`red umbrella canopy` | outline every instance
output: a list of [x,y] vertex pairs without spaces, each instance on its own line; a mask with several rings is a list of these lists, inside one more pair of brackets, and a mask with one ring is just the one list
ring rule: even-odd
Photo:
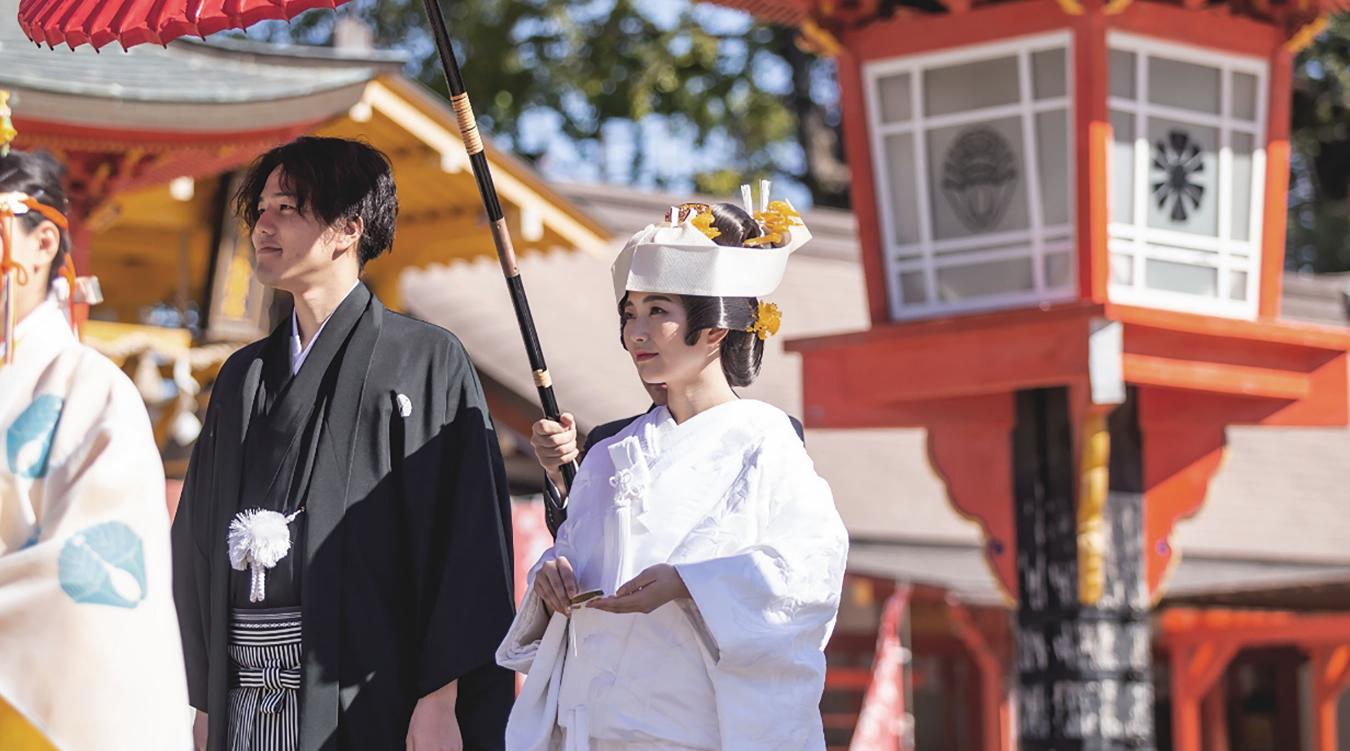
[[97,49],[115,41],[125,48],[144,43],[165,44],[184,35],[202,37],[227,29],[243,29],[264,20],[289,20],[307,10],[318,8],[333,9],[349,0],[20,0],[18,20],[26,35],[36,43],[54,47],[63,43],[72,48],[87,44]]

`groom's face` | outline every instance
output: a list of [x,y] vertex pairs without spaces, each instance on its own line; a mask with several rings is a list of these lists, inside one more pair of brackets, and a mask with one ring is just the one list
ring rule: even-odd
[[294,293],[312,286],[331,273],[334,265],[346,255],[356,253],[359,233],[359,221],[326,225],[307,208],[300,206],[294,193],[290,190],[281,167],[277,167],[269,176],[258,201],[258,217],[251,234],[258,280],[265,285]]

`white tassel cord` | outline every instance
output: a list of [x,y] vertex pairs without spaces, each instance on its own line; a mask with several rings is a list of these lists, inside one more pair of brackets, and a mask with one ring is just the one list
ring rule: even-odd
[[261,602],[265,597],[266,571],[274,566],[290,552],[291,544],[289,525],[304,509],[302,508],[287,516],[275,511],[254,509],[239,512],[231,522],[227,538],[230,563],[235,570],[243,571],[247,568],[251,572],[250,602]]

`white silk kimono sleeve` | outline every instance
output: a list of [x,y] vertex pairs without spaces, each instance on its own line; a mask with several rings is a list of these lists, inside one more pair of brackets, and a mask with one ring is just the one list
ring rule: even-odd
[[505,735],[506,747],[512,751],[547,751],[557,746],[559,737],[557,726],[559,695],[566,645],[567,619],[565,615],[548,613],[537,590],[537,576],[543,564],[556,558],[556,547],[545,552],[529,572],[527,589],[515,618],[496,654],[497,663],[504,668],[531,675],[521,688],[509,717]]
[[824,647],[834,626],[847,556],[847,534],[835,508],[828,484],[815,473],[802,447],[777,440],[762,448],[750,498],[758,524],[758,537],[736,553],[676,564],[714,646],[711,674],[716,691],[722,744],[725,748],[748,749],[824,748],[818,704],[825,677]]
[[[114,365],[72,343],[37,380],[22,385],[5,380],[16,407],[0,410],[10,443],[10,455],[0,458],[0,507],[5,507],[5,541],[24,540],[14,547],[0,544],[0,693],[57,747],[113,749],[184,748],[190,739],[183,659],[170,590],[169,522],[165,502],[163,468],[139,394]],[[15,438],[25,441],[17,452]]]
[[522,673],[529,673],[550,620],[549,615],[537,590],[537,575],[544,564],[555,559],[555,548],[549,548],[532,568],[527,577],[527,588],[513,621],[496,654],[497,663],[502,667]]

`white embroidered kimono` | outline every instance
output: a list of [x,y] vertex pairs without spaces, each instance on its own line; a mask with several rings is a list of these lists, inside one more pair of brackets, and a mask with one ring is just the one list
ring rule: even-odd
[[0,368],[0,697],[60,749],[187,749],[191,743],[184,668],[171,590],[169,523],[165,502],[164,471],[142,400],[131,382],[114,364],[76,340],[61,309],[50,299],[18,324],[16,362]]
[[[818,475],[784,412],[761,402],[742,400],[717,406],[677,425],[664,407],[652,411],[588,452],[569,496],[569,515],[554,546],[536,565],[518,615],[497,655],[500,664],[529,674],[507,728],[507,751],[642,749],[720,749],[780,751],[825,748],[819,706],[826,671],[823,650],[835,621],[847,552],[847,536],[827,485]],[[549,619],[533,583],[540,564],[559,555],[572,562],[580,592],[601,588],[608,595],[651,564],[674,564],[693,599],[668,603],[650,614],[615,614],[583,608]]]

